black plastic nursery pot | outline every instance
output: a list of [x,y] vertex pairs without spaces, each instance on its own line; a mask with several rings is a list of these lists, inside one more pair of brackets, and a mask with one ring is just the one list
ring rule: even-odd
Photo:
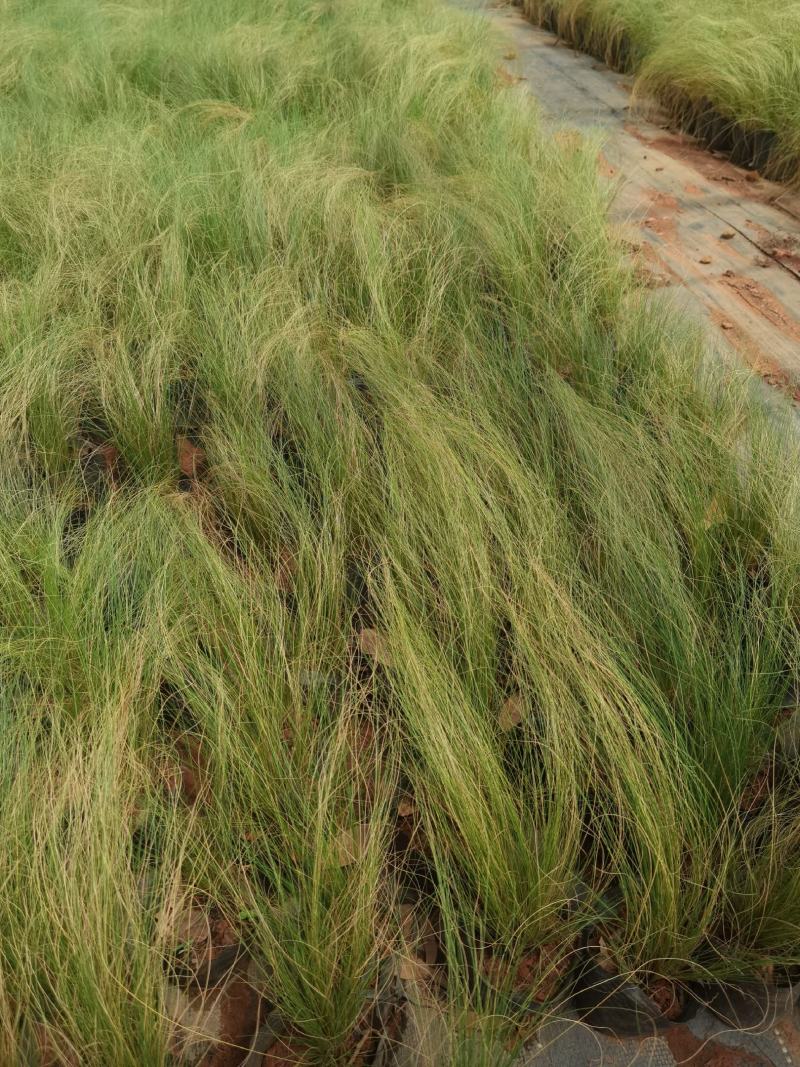
[[772,1026],[778,1018],[791,1014],[794,1009],[800,987],[786,982],[751,979],[722,983],[705,989],[704,1005],[722,1021],[734,1029],[755,1029]]
[[720,112],[709,98],[692,99],[687,96],[684,101],[676,104],[674,100],[664,101],[677,123],[686,133],[697,138],[704,147],[728,157],[732,163],[745,169],[758,171],[777,180],[789,180],[797,171],[797,161],[791,162],[781,158],[778,134],[767,128],[751,128]]
[[618,1036],[646,1036],[684,1022],[695,1014],[698,1004],[691,990],[682,984],[674,984],[674,1000],[666,1007],[651,996],[647,989],[626,975],[612,972],[604,962],[599,947],[588,938],[580,951],[573,981],[572,1005],[582,1022],[597,1029],[606,1030]]

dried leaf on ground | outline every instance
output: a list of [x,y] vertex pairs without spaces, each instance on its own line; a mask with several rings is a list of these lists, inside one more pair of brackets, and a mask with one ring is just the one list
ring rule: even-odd
[[201,750],[200,740],[181,737],[175,742],[176,758],[170,758],[163,772],[163,778],[166,789],[171,795],[179,797],[189,804],[194,804],[205,791],[207,784],[207,766]]
[[523,722],[524,714],[524,702],[521,693],[514,693],[506,699],[500,711],[498,718],[498,723],[502,731],[507,732],[517,727]]
[[206,463],[206,455],[204,450],[192,442],[190,438],[183,436],[178,436],[176,440],[177,446],[179,468],[184,477],[195,478],[204,470]]
[[397,968],[397,975],[401,980],[423,983],[430,981],[432,977],[432,971],[430,966],[423,961],[415,957],[407,956],[402,956],[398,959]]
[[724,519],[724,512],[718,498],[714,497],[706,510],[703,521],[703,525],[706,530],[719,523]]
[[357,636],[357,644],[360,652],[381,666],[388,668],[393,666],[393,659],[387,638],[371,627],[360,630]]
[[82,460],[87,461],[93,459],[97,461],[107,470],[111,470],[118,461],[120,457],[120,451],[116,446],[109,442],[96,443],[88,442],[81,447],[80,454]]
[[768,759],[759,769],[743,790],[740,800],[740,810],[743,814],[754,813],[762,807],[767,798],[772,781],[772,762]]
[[612,975],[618,975],[619,969],[614,952],[604,938],[600,936],[596,948],[595,963],[603,972]]
[[298,567],[296,557],[289,548],[282,545],[278,552],[277,560],[274,570],[274,577],[276,585],[280,592],[287,593],[292,590]]
[[506,86],[512,86],[516,84],[519,79],[513,75],[502,67],[498,67],[496,72],[499,80]]

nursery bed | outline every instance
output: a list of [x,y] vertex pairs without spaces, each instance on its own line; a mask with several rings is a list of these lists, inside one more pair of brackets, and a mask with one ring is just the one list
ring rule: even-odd
[[[614,990],[674,1037],[700,997],[719,1010],[723,983],[783,988],[800,966],[800,456],[788,378],[768,395],[739,362],[713,359],[699,326],[654,293],[653,279],[609,220],[597,144],[541,125],[529,96],[498,61],[486,25],[434,0],[134,0],[15,0],[0,11],[0,1064],[19,1067],[390,1067],[420,1029],[439,1034],[435,1067],[506,1067],[546,1024],[578,1010],[588,1027],[609,1021],[587,984]],[[669,249],[680,211],[657,184],[648,193],[645,227]],[[770,269],[793,286],[796,276],[775,247]],[[735,237],[719,237],[719,256],[745,255]]]

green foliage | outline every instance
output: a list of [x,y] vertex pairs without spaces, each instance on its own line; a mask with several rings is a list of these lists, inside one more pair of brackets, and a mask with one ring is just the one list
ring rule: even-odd
[[[748,378],[712,366],[696,336],[638,291],[608,231],[592,151],[544,138],[526,98],[499,85],[483,28],[430,0],[231,0],[114,4],[93,0],[11,0],[0,12],[0,760],[4,802],[0,814],[0,1061],[27,1066],[42,1042],[90,1067],[167,1064],[175,1042],[164,963],[186,945],[174,918],[189,906],[215,910],[260,961],[263,990],[317,1063],[348,1063],[352,1034],[397,952],[403,906],[432,916],[446,957],[437,995],[446,1036],[441,1062],[492,1063],[513,1039],[503,980],[477,981],[488,958],[516,967],[541,949],[569,960],[579,928],[601,921],[622,968],[677,977],[730,976],[768,964],[800,964],[797,781],[778,752],[784,708],[798,680],[798,459],[788,411],[765,410]],[[414,821],[414,849],[398,847],[398,820]]]

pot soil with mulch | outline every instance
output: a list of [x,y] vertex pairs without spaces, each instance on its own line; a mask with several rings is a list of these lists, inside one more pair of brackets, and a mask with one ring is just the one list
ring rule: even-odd
[[513,960],[490,949],[483,951],[480,962],[479,977],[484,990],[503,1013],[512,1016],[537,1016],[566,1005],[569,999],[568,980],[574,962],[575,942],[554,941],[533,949]]

